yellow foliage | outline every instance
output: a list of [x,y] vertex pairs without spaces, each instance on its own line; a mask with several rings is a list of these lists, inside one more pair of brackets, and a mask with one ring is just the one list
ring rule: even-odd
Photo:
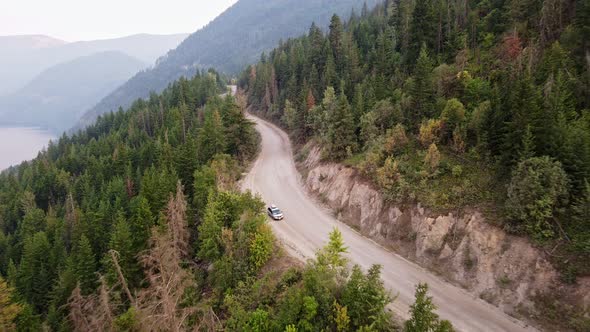
[[335,301],[334,304],[334,319],[336,326],[336,331],[339,332],[345,332],[350,330],[350,318],[348,315],[347,308],[346,306],[342,306]]
[[399,124],[397,126],[387,132],[386,140],[385,145],[386,150],[389,154],[393,154],[394,152],[398,151],[404,147],[408,144],[409,140],[406,134],[405,128]]
[[385,189],[390,190],[397,184],[401,176],[398,167],[398,163],[393,158],[389,157],[385,162],[384,166],[377,170],[377,180],[380,186]]
[[14,320],[19,313],[21,312],[22,308],[19,304],[13,302],[12,296],[13,290],[4,280],[1,276],[0,278],[0,331],[10,331],[15,329]]
[[426,167],[430,172],[434,172],[438,167],[440,163],[441,157],[440,153],[435,143],[432,143],[429,148],[427,153],[425,157],[424,163]]
[[439,119],[431,119],[421,124],[420,128],[419,139],[422,145],[425,147],[438,142],[440,138],[440,134],[442,126],[442,121]]

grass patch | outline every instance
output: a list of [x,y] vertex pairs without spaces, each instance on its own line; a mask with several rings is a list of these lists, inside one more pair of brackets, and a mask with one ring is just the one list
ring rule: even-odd
[[358,153],[342,161],[342,164],[346,166],[356,168],[360,167],[360,166],[365,159],[365,154],[363,153]]
[[505,275],[501,277],[497,280],[498,285],[503,288],[507,288],[511,285],[512,281],[507,275]]

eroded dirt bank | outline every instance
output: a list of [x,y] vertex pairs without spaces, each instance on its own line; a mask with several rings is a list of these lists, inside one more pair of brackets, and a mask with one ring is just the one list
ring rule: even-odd
[[[308,191],[331,209],[339,219],[364,235],[431,270],[455,284],[460,285],[479,297],[499,307],[507,313],[517,317],[526,317],[543,322],[552,309],[557,315],[570,304],[577,311],[583,310],[587,313],[590,302],[590,278],[579,279],[577,285],[567,285],[561,282],[559,274],[546,258],[546,254],[525,239],[506,234],[503,230],[486,222],[483,216],[476,211],[457,214],[436,215],[418,205],[402,208],[385,202],[380,193],[352,169],[338,164],[320,162],[321,151],[313,146],[298,165],[303,177],[303,181]],[[544,308],[547,304],[556,308]]]

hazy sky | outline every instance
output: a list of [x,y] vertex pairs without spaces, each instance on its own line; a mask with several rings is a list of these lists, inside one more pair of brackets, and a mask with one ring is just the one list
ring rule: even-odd
[[0,35],[42,34],[69,41],[88,40],[109,38],[141,33],[165,34],[194,32],[209,22],[238,0],[0,0]]

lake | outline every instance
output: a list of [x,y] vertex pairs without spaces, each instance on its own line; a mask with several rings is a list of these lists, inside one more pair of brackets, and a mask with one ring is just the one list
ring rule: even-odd
[[5,169],[11,166],[20,164],[23,161],[35,158],[42,149],[47,146],[48,142],[55,137],[49,132],[35,128],[11,127],[0,127],[0,171]]

